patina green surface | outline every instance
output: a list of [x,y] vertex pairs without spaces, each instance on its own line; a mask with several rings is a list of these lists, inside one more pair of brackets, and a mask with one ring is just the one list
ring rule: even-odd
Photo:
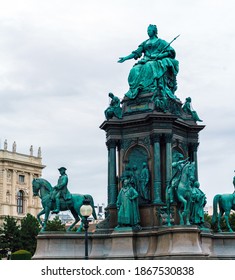
[[[159,38],[157,34],[157,26],[149,25],[147,31],[149,38],[140,44],[137,49],[128,55],[119,58],[118,62],[122,63],[128,60],[137,60],[131,69],[128,78],[129,88],[121,102],[118,97],[110,94],[111,101],[109,106],[105,111],[106,120],[101,127],[106,133],[108,152],[108,211],[115,209],[118,192],[127,177],[130,185],[138,194],[138,202],[141,215],[146,215],[146,209],[151,210],[155,207],[165,207],[170,213],[170,208],[178,211],[179,215],[174,213],[174,223],[178,223],[180,216],[180,224],[185,225],[195,224],[201,226],[204,222],[202,215],[202,208],[197,200],[201,191],[197,186],[196,180],[198,180],[197,161],[198,132],[205,127],[194,123],[202,121],[192,107],[191,98],[187,98],[184,104],[175,94],[177,87],[176,77],[179,69],[175,51],[172,47],[172,43],[178,36],[169,43]],[[154,226],[159,226],[158,218],[153,221]],[[122,114],[115,113],[116,107]],[[146,221],[150,227],[152,221]]]
[[199,117],[196,111],[192,109],[191,102],[191,100],[192,102],[191,97],[187,97],[185,102],[182,107],[183,111],[188,114],[191,115],[194,121],[197,122],[197,121],[202,122],[202,121]]
[[188,161],[188,157],[187,159],[183,159],[184,157],[181,153],[177,153],[175,156],[175,159],[172,164],[172,174],[173,174],[168,186],[167,187],[167,192],[169,196],[170,202],[171,203],[176,202],[175,193],[177,189],[178,185],[182,175],[182,171],[184,167],[184,166]]
[[68,170],[64,167],[62,167],[58,169],[60,173],[60,178],[59,176],[58,182],[56,186],[54,186],[52,194],[52,201],[53,199],[56,203],[56,208],[52,212],[56,214],[60,212],[60,200],[62,197],[65,201],[70,200],[71,200],[72,197],[69,191],[67,186],[68,184],[68,177],[66,173],[66,170]]
[[122,109],[120,103],[120,99],[112,93],[109,93],[109,98],[110,96],[111,100],[109,107],[105,110],[105,116],[107,120],[112,119],[114,116],[121,120],[122,116]]
[[169,188],[171,189],[174,196],[174,200],[176,203],[179,216],[180,220],[180,225],[191,225],[190,218],[191,213],[190,211],[191,207],[192,193],[192,184],[195,180],[195,164],[193,161],[192,163],[187,159],[185,160],[180,160],[177,162],[175,162],[175,166],[177,166],[177,172],[173,175],[168,187],[166,191],[166,197],[168,216],[168,225],[171,226],[170,215],[170,208],[173,201],[170,193]]
[[130,161],[137,163],[132,166],[130,164],[126,164],[125,170],[124,170],[120,179],[122,182],[127,178],[129,178],[131,186],[137,191],[139,196],[138,201],[139,204],[143,204],[148,203],[151,201],[150,192],[150,179],[151,175],[146,162],[144,162],[141,164],[136,162],[134,157],[132,158],[131,156]]
[[[54,190],[50,183],[46,180],[42,178],[32,180],[33,196],[40,196],[43,209],[37,214],[37,218],[42,228],[41,232],[46,231],[47,222],[49,217],[50,212],[55,209],[56,202],[53,200],[52,195]],[[72,194],[66,195],[67,193],[66,191],[60,199],[60,211],[66,211],[70,210],[75,220],[73,224],[68,228],[69,232],[81,219],[81,224],[77,231],[80,232],[83,228],[84,217],[81,216],[80,209],[85,198],[89,199],[93,210],[92,215],[95,220],[97,219],[94,206],[94,201],[91,195],[87,194],[86,195],[78,194]],[[44,220],[43,222],[39,216],[44,215]],[[69,198],[70,199],[64,199]]]
[[140,175],[140,195],[143,201],[144,200],[146,202],[150,202],[150,173],[146,162],[144,162],[142,168]]
[[200,183],[197,181],[196,180],[193,184],[192,189],[191,199],[190,216],[190,220],[191,224],[197,225],[201,227],[203,227],[204,221],[204,208],[207,202],[206,197],[206,196],[202,191],[200,188]]
[[117,200],[117,204],[116,202],[118,213],[118,224],[116,228],[117,229],[119,229],[123,227],[130,227],[134,229],[135,230],[139,230],[140,228],[140,218],[138,204],[138,193],[132,186],[131,181],[131,177],[127,175],[123,181],[123,185],[118,195]]
[[[233,232],[233,231],[230,225],[229,218],[229,217],[231,210],[234,210],[235,212],[235,191],[231,194],[218,194],[214,196],[213,201],[213,210],[212,223],[216,226],[218,231],[221,232],[221,219],[224,214],[224,216],[226,225],[229,232]],[[233,184],[235,187],[235,175],[233,178]],[[219,208],[219,212],[218,210]]]
[[127,60],[131,59],[140,60],[134,65],[129,74],[128,80],[129,86],[129,91],[124,95],[130,99],[134,99],[140,94],[147,92],[158,92],[163,99],[167,97],[172,99],[176,98],[174,94],[177,88],[176,77],[178,70],[178,62],[175,58],[176,54],[174,49],[165,41],[161,39],[157,36],[158,31],[156,25],[149,25],[147,31],[149,38],[140,44],[137,49],[127,56],[119,58],[118,62],[122,63]]

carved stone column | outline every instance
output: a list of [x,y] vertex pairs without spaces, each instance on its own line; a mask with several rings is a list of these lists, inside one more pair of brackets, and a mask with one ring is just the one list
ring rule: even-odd
[[168,184],[172,176],[172,134],[165,134],[166,151],[166,186],[168,186]]
[[161,169],[160,144],[160,135],[158,134],[153,134],[151,137],[153,148],[153,163],[154,167],[153,171],[154,175],[153,192],[153,203],[162,203],[161,184]]
[[116,152],[117,142],[118,141],[110,139],[112,140],[108,140],[106,144],[108,149],[108,206],[116,204],[117,194],[116,171]]

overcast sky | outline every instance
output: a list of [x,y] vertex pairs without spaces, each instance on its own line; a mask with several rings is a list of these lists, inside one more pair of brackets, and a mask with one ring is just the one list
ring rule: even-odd
[[37,155],[37,149],[41,146],[43,162],[46,167],[43,172],[43,177],[55,185],[59,175],[57,167],[66,166],[69,177],[69,188],[71,192],[92,194],[96,203],[107,203],[107,151],[105,143],[105,132],[98,128],[104,120],[104,111],[109,104],[108,93],[112,92],[122,99],[128,88],[127,78],[134,61],[127,61],[122,64],[117,63],[118,57],[127,55],[147,38],[147,28],[150,23],[158,25],[158,36],[169,42],[177,35],[182,34],[172,45],[176,51],[180,69],[177,77],[178,87],[176,94],[182,102],[191,95],[193,107],[206,126],[200,133],[200,143],[198,155],[199,177],[201,187],[208,199],[208,205],[212,204],[213,196],[218,193],[232,193],[234,189],[232,182],[235,166],[235,132],[234,128],[235,114],[234,106],[235,102],[234,83],[235,20],[234,16],[235,4],[234,0],[171,0],[165,1],[159,0],[89,0],[85,1],[77,0],[0,0],[0,94],[1,98],[0,127],[1,149],[6,138],[10,151],[14,140],[17,144],[17,152],[29,154],[30,145],[34,146],[34,154]]

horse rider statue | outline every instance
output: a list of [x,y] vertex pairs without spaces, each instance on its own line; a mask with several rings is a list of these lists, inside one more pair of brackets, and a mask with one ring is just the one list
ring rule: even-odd
[[66,169],[67,170],[65,167],[61,167],[57,170],[59,170],[60,174],[57,185],[53,188],[52,195],[52,200],[55,200],[56,204],[55,202],[56,208],[51,212],[57,214],[60,212],[60,198],[62,198],[66,201],[71,199],[72,197],[72,196],[67,187],[68,183],[68,177],[66,173]]
[[182,159],[184,158],[182,154],[181,153],[177,153],[177,160],[172,163],[173,175],[169,183],[168,188],[168,194],[170,199],[170,203],[173,203],[174,201],[174,195],[179,183],[182,172],[182,170],[185,164],[188,162],[189,158],[186,159]]

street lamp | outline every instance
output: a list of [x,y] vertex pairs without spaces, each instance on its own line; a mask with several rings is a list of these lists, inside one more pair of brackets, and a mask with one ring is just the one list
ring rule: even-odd
[[80,212],[83,217],[84,217],[84,221],[85,237],[85,259],[88,260],[88,232],[89,224],[88,217],[92,214],[92,210],[93,210],[90,204],[90,200],[89,199],[85,197],[84,201],[83,199],[83,204],[80,209]]

